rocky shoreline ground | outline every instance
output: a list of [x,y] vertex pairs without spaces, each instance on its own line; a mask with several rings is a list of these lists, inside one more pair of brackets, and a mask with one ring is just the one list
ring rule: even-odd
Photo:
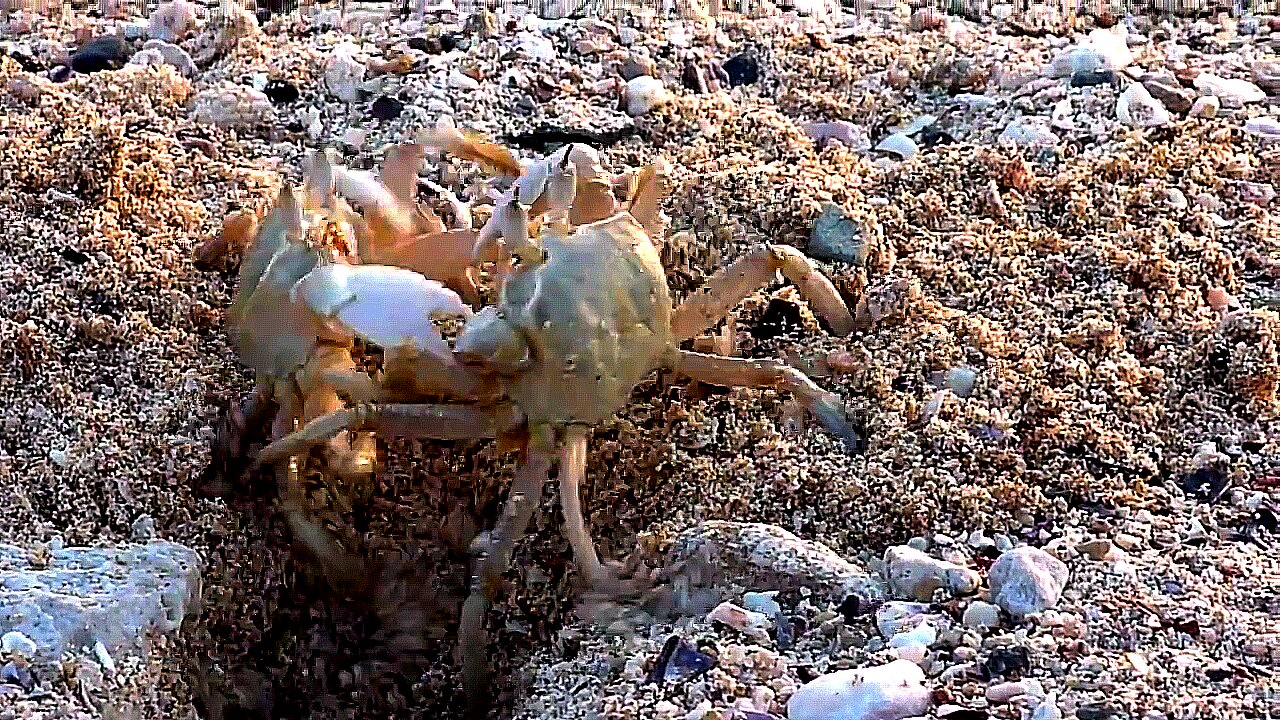
[[[145,18],[52,18],[17,10],[0,18],[0,197],[7,237],[0,261],[0,479],[7,480],[0,541],[0,713],[10,717],[458,717],[463,705],[451,637],[466,564],[450,546],[493,519],[512,467],[488,448],[392,442],[373,495],[349,512],[316,493],[316,512],[383,573],[376,600],[327,593],[270,508],[270,491],[202,485],[218,411],[252,384],[224,337],[235,272],[197,257],[230,211],[263,209],[312,148],[335,147],[353,167],[376,167],[382,149],[446,118],[537,155],[569,140],[596,145],[615,171],[663,156],[673,167],[664,260],[677,295],[760,241],[792,243],[818,258],[861,321],[852,338],[830,337],[792,288],[779,283],[747,300],[707,344],[746,356],[785,359],[841,395],[870,442],[861,456],[804,422],[785,393],[711,390],[655,378],[592,444],[586,503],[597,538],[615,555],[637,552],[667,583],[645,603],[620,604],[578,593],[552,497],[520,549],[510,590],[491,614],[500,717],[846,720],[869,718],[1264,718],[1280,714],[1280,561],[1276,556],[1280,491],[1280,247],[1274,185],[1280,164],[1280,16],[1054,15],[987,13],[978,20],[889,5],[868,14],[704,16],[554,19],[430,9],[421,19],[329,11],[261,18],[244,10],[210,22],[196,6],[171,2]],[[474,202],[476,168],[457,161],[423,168],[429,178]]]

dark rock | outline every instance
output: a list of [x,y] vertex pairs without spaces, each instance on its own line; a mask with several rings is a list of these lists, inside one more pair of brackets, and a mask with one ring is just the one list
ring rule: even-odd
[[1221,497],[1229,485],[1229,479],[1220,471],[1215,468],[1202,468],[1184,477],[1179,484],[1186,493],[1195,499],[1206,502],[1212,502]]
[[857,224],[840,207],[829,203],[814,223],[808,249],[809,254],[817,259],[834,260],[861,266],[866,263],[869,249]]
[[46,68],[42,63],[28,55],[19,51],[0,49],[0,56],[7,56],[15,61],[23,71],[33,73],[43,72]]
[[439,35],[439,43],[442,52],[449,52],[456,49],[466,49],[470,43],[460,36],[449,33]]
[[729,87],[735,87],[753,84],[759,81],[760,70],[757,58],[753,54],[743,53],[729,59],[723,64],[723,69],[727,76]]
[[984,678],[988,679],[1006,676],[1012,674],[1023,675],[1030,667],[1030,654],[1026,647],[1017,646],[1008,648],[997,648],[980,666]]
[[80,251],[70,247],[64,247],[60,252],[60,256],[66,260],[77,265],[86,263],[90,260],[89,256]]
[[300,93],[297,87],[289,81],[273,79],[267,82],[262,91],[274,105],[287,104],[297,101],[300,97]]
[[437,37],[412,37],[405,42],[409,48],[422,52],[433,54],[437,54],[443,51],[441,40]]
[[699,651],[685,642],[677,635],[672,635],[667,640],[648,677],[650,682],[660,682],[690,679],[711,670],[716,664],[716,658]]
[[1153,78],[1147,78],[1142,81],[1143,87],[1156,99],[1172,112],[1184,114],[1190,110],[1198,94],[1193,90],[1180,86],[1175,79]]
[[1078,70],[1071,75],[1070,84],[1073,87],[1085,87],[1105,85],[1110,85],[1114,86],[1118,85],[1118,79],[1114,71],[1106,68],[1095,68]]
[[390,121],[399,117],[403,111],[404,107],[403,102],[393,97],[387,96],[381,96],[373,101],[370,106],[370,115],[377,120]]
[[71,69],[80,73],[91,73],[122,68],[127,61],[126,48],[123,39],[115,35],[110,35],[92,39],[71,55],[70,65]]
[[72,72],[72,68],[67,65],[61,65],[53,68],[49,71],[48,76],[50,80],[56,83],[63,83],[70,79]]

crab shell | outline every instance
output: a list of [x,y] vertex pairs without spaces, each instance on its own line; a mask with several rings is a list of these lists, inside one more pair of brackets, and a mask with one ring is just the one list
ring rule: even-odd
[[547,228],[540,238],[543,261],[519,264],[506,281],[498,307],[475,316],[464,328],[455,348],[462,355],[480,355],[502,364],[520,356],[528,361],[511,379],[508,392],[532,425],[596,424],[605,421],[625,404],[634,386],[673,353],[675,348],[670,329],[671,299],[657,249],[634,216],[624,212],[601,221],[579,227],[567,237]]

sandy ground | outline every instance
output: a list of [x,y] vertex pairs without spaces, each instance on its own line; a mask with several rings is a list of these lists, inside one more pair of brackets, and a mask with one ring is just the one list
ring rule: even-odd
[[[1062,609],[1088,632],[1007,629],[979,642],[978,656],[1007,641],[1035,646],[1034,674],[1078,717],[1130,716],[1263,717],[1276,711],[1280,579],[1273,541],[1280,448],[1279,245],[1274,204],[1255,196],[1274,181],[1279,155],[1240,130],[1245,117],[1265,114],[1268,102],[1139,133],[1114,122],[1114,88],[998,87],[1004,75],[1038,71],[1052,55],[1053,37],[906,30],[806,34],[765,22],[725,23],[718,47],[649,27],[632,47],[582,55],[575,27],[556,35],[557,60],[510,60],[498,49],[520,44],[509,33],[429,65],[462,67],[483,80],[478,90],[431,89],[432,72],[392,78],[379,93],[404,99],[404,114],[388,122],[327,96],[320,78],[339,31],[273,24],[188,80],[168,67],[98,73],[51,85],[0,60],[4,246],[0,262],[0,478],[6,481],[0,538],[34,546],[60,534],[68,544],[123,541],[137,516],[151,515],[161,536],[196,546],[208,560],[204,614],[153,674],[160,679],[142,717],[234,717],[456,717],[462,701],[451,639],[467,574],[458,538],[495,517],[512,464],[487,448],[392,442],[371,496],[342,513],[315,488],[339,535],[373,562],[379,593],[342,596],[328,591],[272,512],[269,478],[214,499],[200,492],[217,414],[252,382],[224,335],[223,312],[233,296],[234,268],[196,268],[191,254],[235,207],[263,208],[285,177],[296,183],[302,152],[368,131],[352,162],[371,167],[382,143],[405,140],[447,106],[458,124],[503,137],[551,124],[581,131],[630,126],[611,80],[642,46],[678,95],[604,150],[610,167],[636,166],[660,154],[673,164],[672,229],[695,234],[665,249],[671,284],[681,294],[760,241],[805,245],[823,202],[836,202],[866,226],[867,264],[822,263],[852,305],[867,302],[874,320],[847,339],[830,337],[792,290],[774,284],[737,309],[738,353],[792,361],[843,396],[871,445],[857,457],[813,424],[799,429],[785,393],[707,389],[658,376],[636,388],[633,405],[594,435],[585,499],[598,540],[617,556],[631,551],[640,533],[657,543],[702,518],[772,522],[865,562],[911,537],[947,533],[979,567],[983,555],[966,538],[1001,536],[1064,549],[1074,572]],[[751,676],[700,690],[642,688],[616,658],[658,652],[669,626],[619,640],[575,620],[570,557],[552,492],[494,613],[500,713],[582,718],[603,702],[607,717],[681,716],[707,698],[718,709],[753,693]],[[193,121],[188,106],[199,91],[260,73],[295,83],[302,97],[249,129],[226,130]],[[781,715],[786,692],[809,674],[876,661],[874,631],[852,619],[835,644],[816,632],[789,651],[761,710]],[[874,162],[835,141],[819,149],[802,124],[839,118],[859,124],[874,140],[928,112],[952,142],[926,146],[913,162]],[[1058,150],[1017,150],[992,143],[1013,115],[1045,114],[1064,98],[1098,125],[1063,132]],[[731,91],[699,96],[679,87],[686,56],[722,61],[750,46],[758,53],[761,81]],[[1267,39],[1246,38],[1246,47],[1201,42],[1183,65],[1248,78],[1248,63],[1275,56]],[[1122,560],[1094,561],[1073,549],[1088,538],[1136,538]],[[24,51],[42,61],[72,43],[68,29],[44,26]],[[937,392],[938,375],[961,365],[977,370],[969,397]],[[435,31],[388,25],[368,33],[369,50]],[[742,639],[697,625],[730,668]],[[982,695],[982,683],[955,677],[939,684],[961,701]],[[1172,66],[1156,27],[1144,67]],[[975,111],[953,97],[985,89],[997,105]],[[463,189],[475,170],[456,161],[443,179]],[[566,625],[584,650],[563,665]],[[594,672],[590,693],[568,698],[563,690]],[[505,87],[498,76],[512,65],[527,72]],[[960,663],[965,654],[942,650],[938,668]],[[1209,304],[1214,287],[1233,298],[1225,309]],[[779,333],[778,316],[801,319]]]

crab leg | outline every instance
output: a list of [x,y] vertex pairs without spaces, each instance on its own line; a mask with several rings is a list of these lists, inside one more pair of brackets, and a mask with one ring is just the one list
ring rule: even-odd
[[672,370],[690,378],[713,385],[733,387],[771,387],[790,392],[797,396],[803,406],[816,417],[830,431],[841,438],[851,448],[858,452],[865,447],[865,438],[847,422],[838,396],[825,391],[797,369],[771,361],[730,358],[681,350]]
[[273,442],[261,451],[257,460],[258,464],[268,464],[303,453],[343,431],[373,431],[380,435],[448,440],[493,438],[497,436],[499,428],[499,414],[495,410],[461,406],[434,404],[387,404],[367,403],[318,417],[297,431]]
[[610,578],[611,574],[599,559],[585,521],[580,498],[580,487],[585,477],[587,442],[587,429],[580,426],[571,426],[565,430],[564,442],[559,452],[560,461],[559,480],[562,510],[565,517],[565,530],[580,571],[593,586]]
[[487,690],[488,666],[487,648],[488,637],[484,627],[484,618],[503,574],[509,569],[515,544],[524,534],[541,500],[544,485],[549,478],[552,458],[544,453],[532,452],[515,474],[503,515],[488,538],[478,539],[472,548],[474,568],[471,593],[463,605],[459,633],[465,689],[474,709],[479,711]]
[[674,311],[671,323],[677,341],[687,340],[715,324],[735,305],[756,290],[766,285],[778,270],[798,287],[801,293],[829,323],[833,333],[839,336],[847,335],[853,329],[853,317],[829,279],[820,273],[809,258],[792,246],[771,244],[759,247],[716,274]]

